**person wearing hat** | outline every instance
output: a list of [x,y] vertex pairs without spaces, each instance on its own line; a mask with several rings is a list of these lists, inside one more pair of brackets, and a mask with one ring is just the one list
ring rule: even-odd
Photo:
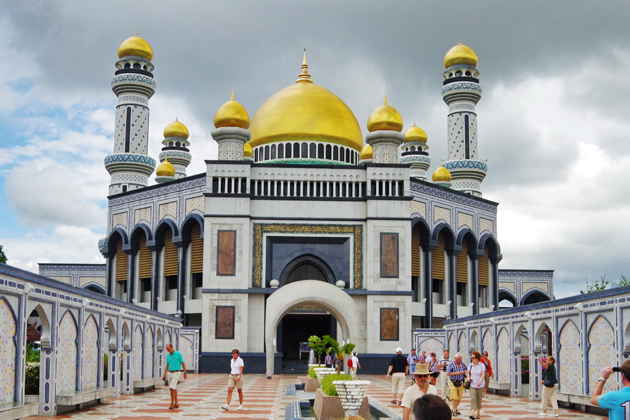
[[[400,405],[402,401],[403,390],[405,383],[406,376],[409,368],[407,360],[402,354],[402,348],[399,347],[395,349],[396,355],[392,357],[386,377],[388,379],[392,375],[392,389],[393,397],[392,404],[396,404]],[[400,401],[396,398],[400,396]]]
[[402,400],[403,414],[403,420],[415,420],[412,410],[415,401],[425,395],[437,395],[437,388],[433,385],[429,384],[429,377],[431,373],[428,369],[427,363],[418,363],[416,366],[416,370],[414,374],[416,381],[415,385],[410,386],[404,393]]

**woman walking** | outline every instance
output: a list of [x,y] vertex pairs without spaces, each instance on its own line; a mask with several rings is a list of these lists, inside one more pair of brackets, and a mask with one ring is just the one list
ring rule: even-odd
[[481,363],[481,354],[476,351],[472,353],[472,363],[470,364],[468,373],[470,380],[470,393],[471,401],[470,405],[471,413],[471,418],[480,419],[482,406],[483,393],[486,381],[485,378],[486,369],[484,363]]
[[486,381],[483,394],[486,399],[487,397],[487,391],[490,383],[490,379],[492,376],[492,366],[489,358],[488,357],[488,352],[484,350],[482,357],[481,362],[485,365],[486,369],[485,379]]
[[538,360],[545,369],[543,373],[543,379],[540,383],[543,385],[542,396],[542,406],[541,404],[542,412],[538,414],[542,416],[547,416],[547,407],[550,402],[554,411],[554,417],[558,417],[558,411],[557,394],[558,384],[556,372],[556,359],[552,356],[548,356],[545,362],[541,356]]

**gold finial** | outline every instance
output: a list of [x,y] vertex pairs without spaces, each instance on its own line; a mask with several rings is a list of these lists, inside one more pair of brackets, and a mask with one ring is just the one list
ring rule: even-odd
[[231,97],[231,101],[234,101],[234,91],[232,88]]
[[313,83],[310,75],[308,72],[308,66],[306,58],[306,48],[304,48],[304,56],[302,66],[302,71],[298,78],[297,82]]
[[135,36],[138,36],[138,32],[136,30],[135,32]]
[[384,105],[387,105],[387,98],[385,93],[384,98]]
[[459,43],[460,46],[462,43],[460,38]]

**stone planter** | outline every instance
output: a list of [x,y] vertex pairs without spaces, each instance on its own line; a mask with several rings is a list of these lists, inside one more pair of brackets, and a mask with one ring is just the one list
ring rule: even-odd
[[316,378],[312,378],[309,376],[306,377],[304,392],[314,392],[320,387],[320,383],[319,382]]
[[[336,396],[329,396],[324,394],[321,389],[316,389],[315,398],[313,408],[313,413],[317,420],[340,420],[346,417],[345,411],[341,403],[340,397]],[[359,415],[366,419],[370,419],[370,410],[368,398],[364,397],[359,409]]]
[[314,371],[317,376],[317,379],[320,384],[324,376],[330,374],[336,373],[336,369],[334,368],[327,368],[323,367],[325,368],[315,368]]
[[355,381],[332,381],[335,387],[339,396],[342,405],[345,411],[345,416],[357,415],[364,399],[368,387],[371,382],[367,381],[353,380]]

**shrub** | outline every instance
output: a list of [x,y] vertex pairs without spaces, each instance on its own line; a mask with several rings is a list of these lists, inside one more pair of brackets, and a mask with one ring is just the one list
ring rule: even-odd
[[39,395],[39,384],[40,366],[40,362],[31,362],[26,364],[25,383],[25,394],[30,395]]
[[321,382],[321,386],[322,392],[327,395],[332,396],[338,396],[337,390],[332,382],[340,380],[345,381],[354,380],[350,375],[342,374],[332,374],[324,376]]
[[316,374],[314,370],[315,368],[319,368],[318,366],[314,366],[310,368],[309,367],[308,376],[311,378],[317,378]]

